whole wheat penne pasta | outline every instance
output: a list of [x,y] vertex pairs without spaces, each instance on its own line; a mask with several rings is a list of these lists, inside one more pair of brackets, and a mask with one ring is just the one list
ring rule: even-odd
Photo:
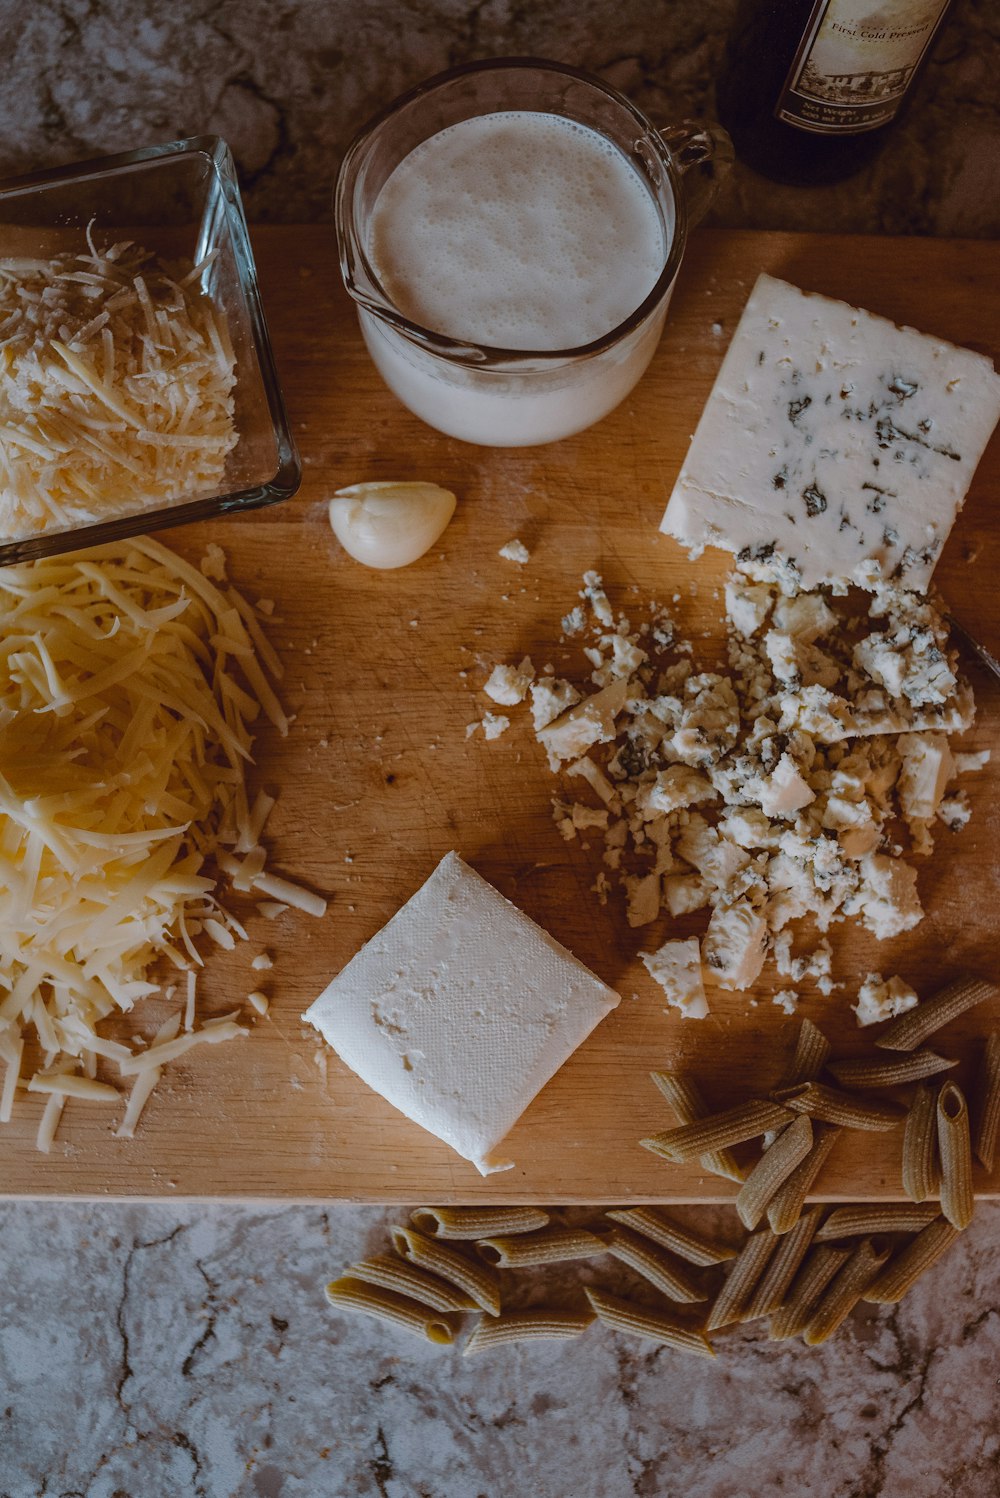
[[808,1155],[779,1188],[768,1205],[767,1212],[769,1225],[775,1234],[782,1235],[790,1231],[799,1218],[806,1198],[841,1132],[839,1128],[821,1123],[813,1126],[813,1146]]
[[816,1233],[817,1242],[860,1236],[881,1235],[900,1232],[915,1233],[920,1231],[939,1216],[939,1209],[936,1204],[919,1205],[902,1202],[849,1205],[837,1208],[830,1213]]
[[941,1210],[946,1219],[958,1229],[965,1229],[972,1217],[974,1208],[970,1127],[967,1105],[961,1089],[953,1081],[943,1083],[938,1093],[936,1111],[937,1139],[941,1170],[940,1192]]
[[761,1229],[747,1238],[709,1312],[705,1329],[711,1331],[728,1324],[742,1320],[767,1263],[778,1241],[775,1235],[768,1229]]
[[394,1248],[400,1256],[437,1275],[464,1290],[483,1309],[494,1316],[500,1313],[500,1280],[493,1269],[438,1241],[429,1238],[414,1229],[395,1224],[390,1230]]
[[921,1049],[896,1059],[860,1058],[830,1063],[828,1069],[840,1085],[848,1089],[881,1088],[908,1084],[946,1071],[957,1065],[957,1061],[947,1059],[927,1049]]
[[608,1252],[646,1279],[670,1299],[683,1303],[696,1303],[708,1299],[707,1293],[698,1285],[685,1268],[677,1264],[666,1251],[648,1239],[619,1225],[613,1231],[608,1242]]
[[878,1304],[896,1304],[914,1283],[951,1245],[959,1235],[960,1230],[940,1216],[926,1226],[893,1258],[865,1291],[862,1298],[866,1301]]
[[503,1311],[498,1318],[480,1318],[464,1347],[462,1355],[466,1356],[501,1345],[529,1340],[552,1339],[571,1339],[579,1336],[593,1323],[595,1316],[593,1310],[577,1311],[549,1309]]
[[667,1316],[621,1298],[587,1287],[585,1292],[594,1311],[601,1321],[617,1330],[649,1339],[681,1350],[695,1353],[702,1356],[715,1357],[714,1350],[708,1338],[698,1329],[678,1323]]
[[778,1104],[764,1099],[754,1099],[740,1105],[641,1140],[642,1146],[674,1162],[681,1162],[708,1151],[724,1148],[756,1137],[791,1121],[792,1113]]
[[933,1033],[959,1015],[987,999],[1000,996],[1000,990],[995,983],[969,975],[963,975],[933,996],[894,1020],[874,1042],[878,1047],[893,1050],[909,1051],[917,1048]]
[[709,1266],[735,1258],[738,1250],[730,1245],[721,1244],[674,1222],[652,1207],[609,1210],[605,1215],[613,1221],[647,1237],[691,1263],[700,1266]]
[[922,1083],[915,1088],[905,1125],[902,1153],[902,1186],[913,1202],[922,1203],[937,1190],[939,1179],[936,1120],[936,1089]]
[[[682,1124],[689,1124],[707,1116],[711,1112],[697,1083],[691,1078],[668,1072],[655,1072],[650,1075],[654,1083],[671,1104]],[[730,1150],[723,1149],[706,1152],[699,1157],[699,1163],[708,1172],[740,1183],[745,1177],[745,1172]]]
[[363,1313],[398,1325],[437,1344],[449,1344],[453,1342],[456,1329],[456,1320],[445,1313],[438,1312],[387,1289],[344,1276],[328,1284],[325,1291],[328,1302],[338,1308]]
[[443,1207],[420,1207],[411,1212],[411,1221],[416,1228],[431,1237],[441,1239],[472,1240],[497,1234],[507,1235],[530,1232],[547,1227],[550,1221],[550,1214],[541,1208],[530,1206],[479,1207],[475,1206],[447,1206]]
[[778,1189],[809,1153],[813,1142],[812,1124],[807,1115],[800,1115],[784,1128],[770,1146],[765,1150],[736,1197],[736,1210],[744,1226],[750,1230],[756,1227],[764,1215],[767,1206]]
[[808,1082],[792,1088],[782,1089],[774,1096],[790,1110],[809,1114],[813,1118],[845,1128],[867,1131],[885,1131],[898,1126],[905,1118],[905,1110],[887,1101],[858,1098],[818,1082]]
[[831,1052],[831,1044],[817,1026],[806,1017],[801,1021],[795,1052],[782,1085],[794,1085],[818,1078]]
[[794,1279],[784,1301],[771,1318],[768,1333],[770,1340],[784,1340],[797,1335],[806,1327],[814,1309],[830,1283],[850,1257],[850,1250],[829,1244],[814,1246]]
[[873,1281],[888,1258],[891,1250],[888,1241],[876,1238],[862,1240],[836,1275],[823,1295],[808,1321],[803,1334],[806,1345],[815,1346],[828,1339],[839,1327]]
[[476,1251],[486,1263],[503,1268],[527,1267],[594,1257],[607,1252],[607,1245],[604,1239],[583,1228],[577,1229],[557,1226],[544,1229],[534,1233],[507,1237],[497,1236],[479,1240],[476,1244]]
[[439,1311],[458,1313],[480,1309],[478,1303],[464,1291],[424,1269],[394,1255],[387,1254],[376,1256],[351,1264],[344,1273],[348,1277],[394,1291]]
[[758,1283],[746,1307],[743,1319],[749,1321],[772,1314],[781,1304],[811,1244],[822,1214],[822,1208],[817,1205],[801,1215],[789,1232],[780,1238],[764,1273]]
[[976,1105],[975,1154],[989,1173],[993,1170],[997,1141],[1000,1130],[1000,1031],[993,1031],[988,1037],[984,1046],[975,1090]]

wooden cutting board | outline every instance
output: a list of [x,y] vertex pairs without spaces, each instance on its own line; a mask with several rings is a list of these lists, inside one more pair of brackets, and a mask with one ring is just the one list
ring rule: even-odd
[[[368,359],[340,281],[332,230],[276,227],[254,234],[264,298],[305,473],[300,494],[282,506],[162,535],[189,559],[215,541],[227,550],[231,578],[252,597],[276,600],[272,636],[286,666],[281,695],[295,719],[287,740],[261,735],[255,779],[280,796],[269,827],[271,866],[331,897],[323,922],[291,911],[274,923],[255,916],[244,949],[214,958],[200,987],[205,1014],[228,1011],[259,984],[272,1000],[249,1040],[195,1051],[168,1070],[132,1142],[116,1140],[104,1106],[70,1101],[51,1155],[33,1149],[42,1099],[24,1097],[0,1137],[0,1194],[377,1200],[382,1201],[704,1201],[726,1199],[733,1188],[693,1167],[669,1166],[638,1147],[637,1139],[674,1121],[647,1074],[656,1067],[689,1069],[718,1107],[740,1100],[777,1080],[798,1030],[770,1001],[783,981],[769,963],[753,995],[710,994],[712,1017],[698,1024],[669,1014],[636,955],[667,937],[671,922],[631,931],[616,895],[603,910],[589,890],[601,865],[599,844],[564,843],[551,818],[552,779],[523,710],[512,709],[513,727],[493,744],[465,731],[490,706],[479,688],[494,663],[524,655],[582,681],[586,673],[578,649],[557,642],[585,568],[599,568],[615,604],[638,616],[652,598],[669,601],[708,667],[722,658],[721,590],[728,558],[710,551],[694,564],[656,526],[750,286],[762,269],[998,357],[1000,349],[995,245],[984,243],[713,231],[694,236],[655,361],[632,397],[593,430],[558,445],[498,452],[450,441],[418,422],[385,390]],[[539,1096],[506,1142],[518,1168],[488,1179],[366,1089],[301,1021],[300,1014],[346,961],[397,910],[452,847],[624,995],[621,1004]],[[853,923],[834,928],[835,976],[845,985],[825,999],[803,984],[800,1012],[817,1021],[845,1054],[870,1048],[848,1007],[867,972],[899,973],[927,993],[963,962],[996,972],[1000,917],[998,763],[966,781],[974,819],[959,835],[940,830],[937,849],[919,872],[927,919],[906,937],[880,944]],[[336,545],[324,503],[339,485],[384,478],[429,478],[456,490],[459,511],[439,546],[412,568],[381,575],[354,564]],[[935,577],[959,619],[1000,654],[1000,441],[993,441]],[[819,1185],[828,1199],[898,1196],[899,1132],[842,1138]],[[1000,749],[1000,686],[971,663],[980,713],[967,745]],[[1000,1007],[956,1021],[940,1044],[969,1070],[974,1039],[1000,1020]],[[497,549],[516,536],[532,550],[526,567],[500,559]],[[248,963],[263,948],[275,958],[271,973],[253,973]],[[151,1002],[142,1021],[148,1035],[165,1011]],[[705,913],[676,925],[679,936],[704,928]],[[1000,1175],[978,1187],[1000,1193]]]

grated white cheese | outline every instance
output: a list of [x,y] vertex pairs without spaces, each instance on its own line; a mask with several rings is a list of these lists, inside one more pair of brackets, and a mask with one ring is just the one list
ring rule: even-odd
[[150,253],[126,241],[101,251],[90,240],[90,253],[42,259],[0,259],[0,539],[20,539],[216,493],[223,487],[226,457],[236,444],[233,405],[235,360],[224,319],[197,285],[202,267],[160,264]]
[[[0,571],[0,1054],[6,1062],[0,1121],[9,1118],[24,1059],[24,1043],[37,1036],[44,1060],[28,1068],[27,1090],[62,1096],[115,1099],[118,1090],[96,1076],[98,1056],[116,1065],[122,1075],[163,1063],[163,1045],[144,1051],[138,1069],[130,1047],[99,1035],[101,1022],[158,989],[149,971],[159,957],[187,973],[187,1044],[209,1038],[193,1029],[197,941],[201,933],[228,947],[247,933],[217,902],[214,862],[262,820],[259,798],[250,812],[244,776],[254,746],[250,725],[262,707],[281,733],[288,724],[270,687],[263,699],[254,684],[264,678],[238,599],[155,541],[143,538]],[[267,891],[319,914],[326,902],[277,879]],[[48,1110],[41,1137],[51,1144],[59,1114]],[[126,1115],[131,1129],[141,1109],[141,1096]]]

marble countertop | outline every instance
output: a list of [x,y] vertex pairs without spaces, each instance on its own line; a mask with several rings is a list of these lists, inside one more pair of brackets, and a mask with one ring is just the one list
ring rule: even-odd
[[[581,1343],[510,1349],[476,1360],[328,1310],[321,1287],[352,1259],[381,1248],[394,1213],[378,1208],[0,1202],[0,1498],[676,1498],[877,1498],[994,1498],[1000,1488],[1000,1439],[996,1416],[1000,1362],[1000,1203],[983,1203],[969,1232],[898,1309],[862,1307],[827,1348],[771,1344],[756,1324],[725,1336],[711,1364],[592,1329]],[[0,96],[0,172],[11,173],[195,133],[219,132],[234,146],[252,220],[328,220],[337,162],[358,123],[397,92],[437,69],[475,57],[529,52],[574,62],[609,77],[658,119],[712,113],[712,84],[734,0],[642,1],[387,0],[361,5],[343,0],[174,0],[170,7],[116,0],[45,0],[3,7],[6,87]],[[1000,234],[1000,20],[994,0],[957,0],[912,112],[865,174],[831,189],[778,188],[738,166],[713,214],[715,222],[735,226],[993,237]]]
[[[581,1341],[506,1348],[465,1360],[457,1348],[435,1348],[393,1328],[334,1313],[323,1303],[322,1284],[354,1258],[384,1249],[387,1225],[402,1216],[379,1208],[36,1204],[0,1204],[5,1264],[0,1291],[0,1493],[9,1498],[655,1498],[994,1498],[1000,1485],[1000,1432],[996,1417],[1000,1361],[1000,1204],[986,1204],[946,1259],[895,1308],[863,1306],[823,1348],[768,1341],[759,1323],[719,1336],[716,1361],[691,1357],[592,1327]],[[702,1227],[731,1232],[732,1214],[704,1208],[692,1215]]]

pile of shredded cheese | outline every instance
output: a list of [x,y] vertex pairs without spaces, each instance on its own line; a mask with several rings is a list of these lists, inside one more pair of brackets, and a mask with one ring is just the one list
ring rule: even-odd
[[20,539],[215,493],[222,485],[226,456],[237,443],[232,410],[236,363],[224,319],[197,287],[204,265],[167,266],[127,240],[99,250],[88,232],[89,253],[0,260],[0,539]]
[[[289,726],[269,680],[282,671],[251,604],[226,583],[218,549],[199,571],[152,539],[140,538],[0,571],[0,1053],[7,1065],[0,1097],[0,1123],[9,1120],[18,1087],[49,1095],[38,1143],[48,1149],[66,1097],[118,1100],[118,1088],[97,1076],[99,1057],[136,1081],[120,1132],[129,1135],[163,1065],[193,1046],[247,1033],[229,1016],[194,1029],[194,981],[201,933],[228,949],[247,932],[215,899],[217,873],[266,902],[265,915],[293,905],[320,916],[326,902],[265,871],[261,834],[274,800],[262,791],[249,803],[245,777],[254,741],[249,727],[262,711],[283,735]],[[161,958],[186,974],[185,1034],[178,1010],[149,1048],[101,1037],[101,1021],[159,989],[149,970]]]

